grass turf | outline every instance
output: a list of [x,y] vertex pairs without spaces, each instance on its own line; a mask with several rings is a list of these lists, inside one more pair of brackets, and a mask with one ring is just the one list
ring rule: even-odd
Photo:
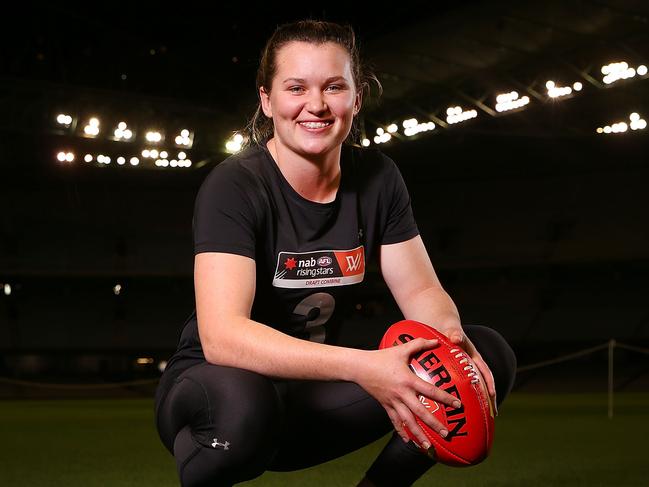
[[[437,465],[414,485],[493,486],[649,486],[649,464],[646,444],[649,437],[649,394],[616,394],[616,416],[610,421],[606,414],[606,396],[590,394],[562,394],[550,395],[513,393],[502,408],[497,421],[497,436],[491,456],[482,465],[459,469]],[[0,486],[161,486],[178,486],[173,459],[159,442],[153,421],[153,406],[150,400],[115,399],[111,400],[70,400],[0,401]],[[253,481],[242,484],[250,487],[319,485],[324,486],[354,486],[386,441],[386,437],[352,454],[316,467],[289,473],[267,473]]]

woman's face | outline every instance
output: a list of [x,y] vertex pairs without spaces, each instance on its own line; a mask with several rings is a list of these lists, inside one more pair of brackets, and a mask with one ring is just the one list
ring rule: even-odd
[[339,148],[349,133],[353,119],[360,108],[360,95],[356,91],[352,73],[350,57],[344,48],[334,43],[315,44],[303,42],[291,42],[280,48],[276,55],[276,71],[269,94],[261,87],[260,92],[262,108],[266,116],[273,119],[275,144],[279,144],[304,157],[324,155]]

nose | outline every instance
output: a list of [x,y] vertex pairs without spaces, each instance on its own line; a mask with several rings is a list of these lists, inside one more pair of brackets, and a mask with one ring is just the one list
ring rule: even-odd
[[326,102],[322,93],[318,91],[314,91],[309,97],[306,108],[310,113],[317,114],[315,115],[325,113],[328,109]]

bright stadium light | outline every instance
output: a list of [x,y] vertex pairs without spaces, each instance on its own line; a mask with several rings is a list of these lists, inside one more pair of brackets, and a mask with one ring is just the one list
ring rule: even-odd
[[67,127],[71,125],[72,121],[73,120],[71,116],[67,114],[58,114],[56,119],[58,124],[62,125]]
[[9,283],[5,283],[3,287],[3,291],[5,295],[6,296],[7,296],[11,295],[12,291],[12,288],[10,284]]
[[643,65],[639,65],[636,69],[636,73],[640,76],[643,76],[647,74],[647,66]]
[[370,140],[366,138],[363,138],[361,143],[363,147],[368,147],[370,144]]
[[147,141],[153,143],[157,143],[161,142],[162,138],[162,134],[160,132],[156,131],[150,131],[146,132],[145,137]]
[[[602,80],[606,85],[611,84],[622,79],[626,79],[635,77],[637,72],[634,68],[629,66],[627,62],[622,61],[620,62],[613,62],[601,67],[601,72],[604,76]],[[646,66],[640,65],[638,68],[644,67],[643,71],[646,73]]]
[[191,148],[193,144],[193,133],[186,129],[184,129],[174,138],[176,146],[181,147]]
[[86,154],[84,157],[84,161],[89,163],[93,161],[93,156],[90,154]]
[[141,153],[142,157],[146,158],[150,157],[150,150],[148,149],[144,149]]
[[64,162],[66,159],[66,153],[64,152],[59,152],[57,155],[57,160],[61,162]]
[[117,127],[114,131],[114,136],[115,140],[130,140],[133,135],[132,131],[128,128],[126,122],[121,121],[123,122],[119,122]]
[[562,86],[564,87],[559,86],[552,80],[548,80],[545,85],[547,90],[547,93],[550,98],[558,98],[569,95],[573,92],[573,88],[569,86]]
[[158,158],[159,154],[157,150],[155,149],[151,150],[150,149],[149,156],[152,158]]
[[98,135],[100,130],[99,128],[100,124],[98,118],[94,117],[92,117],[84,128],[83,130],[86,135],[89,136],[94,137]]
[[178,156],[178,159],[182,160],[186,159],[186,153],[181,151],[180,153],[179,151],[177,158]]
[[137,166],[139,163],[139,159],[136,157],[131,157],[129,161],[129,163],[133,166]]
[[404,128],[404,135],[409,136],[407,137],[413,136],[421,132],[430,131],[435,129],[436,125],[432,122],[426,122],[420,123],[414,118],[404,120],[402,124]]
[[384,130],[382,127],[378,127],[376,130],[376,134],[380,136],[384,134],[385,131]]
[[120,165],[124,165],[126,161],[127,160],[123,157],[121,156],[117,158],[117,163]]
[[397,124],[393,123],[387,127],[387,132],[392,133],[393,133],[397,132],[398,128]]
[[233,154],[238,152],[242,149],[242,145],[244,141],[244,137],[239,133],[234,133],[232,137],[226,141],[225,147],[227,152]]
[[166,151],[161,151],[160,153],[160,157],[163,158],[163,159],[168,157],[168,152]]
[[646,120],[642,119],[640,115],[636,112],[634,112],[629,115],[629,123],[622,121],[618,122],[602,127],[598,127],[595,131],[599,134],[611,134],[622,133],[626,132],[629,128],[634,131],[639,130],[643,130],[646,128],[647,124]]
[[446,112],[447,114],[446,121],[450,124],[460,123],[473,118],[477,118],[477,111],[474,109],[463,111],[462,107],[458,106],[453,107],[449,107]]
[[529,104],[530,100],[528,96],[524,96],[520,98],[518,92],[512,91],[508,93],[502,93],[497,95],[496,100],[496,107],[495,107],[498,112],[502,112],[517,109]]
[[75,157],[73,153],[71,152],[67,152],[66,155],[65,160],[68,162],[73,162],[73,161]]

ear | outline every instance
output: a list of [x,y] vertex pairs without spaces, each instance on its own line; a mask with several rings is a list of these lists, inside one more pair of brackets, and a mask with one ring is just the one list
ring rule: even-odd
[[353,114],[355,116],[359,113],[362,105],[362,93],[358,92],[355,97],[354,103]]
[[267,118],[272,118],[272,108],[269,93],[267,93],[264,87],[259,87],[259,93],[261,104],[262,109]]

